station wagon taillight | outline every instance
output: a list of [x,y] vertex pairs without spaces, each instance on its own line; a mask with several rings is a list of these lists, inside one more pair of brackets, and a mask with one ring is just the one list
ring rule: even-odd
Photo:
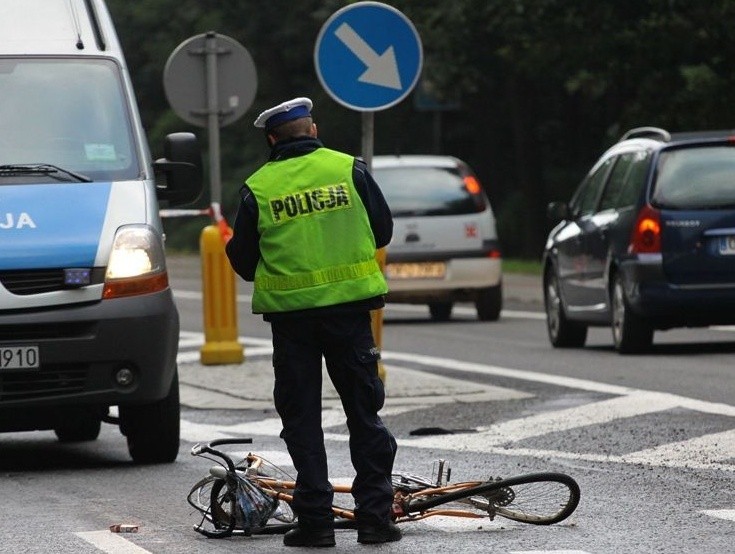
[[485,208],[485,202],[482,193],[482,188],[477,178],[471,175],[468,175],[463,178],[464,187],[471,196],[476,206],[478,211],[483,211]]
[[652,253],[661,253],[661,224],[659,211],[649,206],[644,206],[639,213],[631,236],[628,252],[633,254]]
[[481,187],[478,180],[472,176],[465,176],[463,180],[465,185],[466,190],[471,194],[479,194],[481,190]]

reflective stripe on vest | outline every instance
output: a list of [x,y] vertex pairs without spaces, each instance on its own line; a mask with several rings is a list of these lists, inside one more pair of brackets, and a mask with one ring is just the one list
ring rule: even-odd
[[368,276],[376,271],[380,271],[377,261],[373,259],[367,261],[330,267],[312,272],[293,275],[264,275],[258,282],[258,289],[263,290],[284,290],[297,289],[341,281],[356,279]]

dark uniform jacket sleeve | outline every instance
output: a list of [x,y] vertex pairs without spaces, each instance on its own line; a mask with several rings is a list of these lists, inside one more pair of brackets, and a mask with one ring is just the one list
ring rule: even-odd
[[233,229],[233,235],[226,245],[225,250],[234,271],[246,281],[253,281],[257,265],[260,258],[259,235],[257,230],[258,220],[258,207],[254,197],[248,186],[244,185],[240,190],[240,201]]
[[366,209],[370,223],[375,239],[377,248],[381,248],[387,245],[390,241],[392,237],[393,227],[393,220],[387,203],[378,185],[368,171],[365,163],[361,160],[356,159],[353,165],[353,181],[357,191]]

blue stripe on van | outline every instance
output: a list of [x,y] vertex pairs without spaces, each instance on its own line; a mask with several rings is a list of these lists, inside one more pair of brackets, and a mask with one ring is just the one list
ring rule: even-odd
[[112,183],[60,183],[52,184],[0,185],[0,270],[76,267],[92,267],[96,256],[111,190]]

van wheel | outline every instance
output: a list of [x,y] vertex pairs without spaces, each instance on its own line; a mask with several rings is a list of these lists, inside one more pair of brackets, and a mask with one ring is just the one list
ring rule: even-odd
[[429,309],[432,320],[437,321],[447,321],[450,319],[453,306],[453,303],[449,302],[436,302],[429,304]]
[[651,348],[653,339],[654,329],[630,309],[624,290],[622,279],[619,275],[615,275],[611,297],[612,325],[612,332],[615,349],[622,354],[629,354],[645,352]]
[[559,288],[558,279],[550,268],[546,273],[544,279],[544,298],[548,336],[552,346],[559,348],[584,346],[587,336],[587,326],[568,320],[561,299]]
[[80,413],[65,419],[60,425],[54,427],[54,431],[60,442],[75,442],[92,441],[97,439],[100,433],[101,427],[101,420],[91,413]]
[[180,413],[178,373],[176,370],[173,378],[170,391],[167,396],[160,400],[149,404],[119,406],[121,432],[126,436],[129,452],[134,462],[139,463],[169,463],[174,461],[178,454],[180,438]]
[[496,321],[499,319],[502,307],[502,283],[494,287],[480,289],[475,304],[479,321]]

